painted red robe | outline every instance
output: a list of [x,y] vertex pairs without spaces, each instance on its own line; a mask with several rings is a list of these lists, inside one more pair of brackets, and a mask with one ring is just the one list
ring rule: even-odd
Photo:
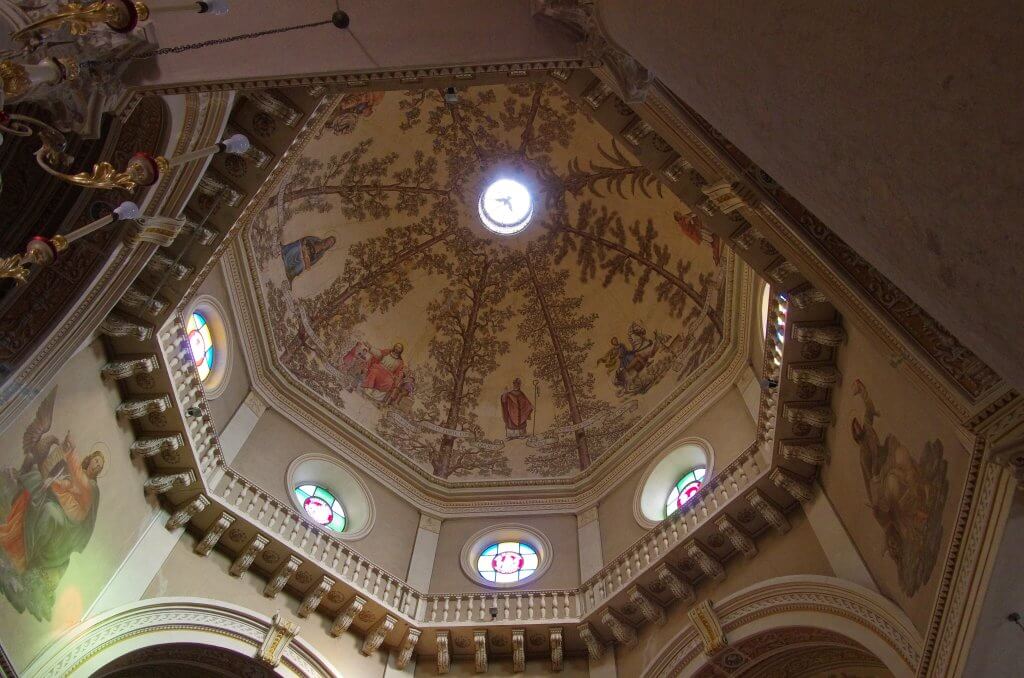
[[527,427],[527,423],[534,408],[530,400],[522,391],[518,390],[506,391],[501,395],[501,404],[503,417],[506,429],[512,431],[524,432]]

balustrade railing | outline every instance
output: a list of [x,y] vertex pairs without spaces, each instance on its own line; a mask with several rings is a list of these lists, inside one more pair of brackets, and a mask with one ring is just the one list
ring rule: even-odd
[[173,316],[158,337],[174,386],[174,395],[186,417],[188,438],[208,498],[236,516],[241,516],[263,534],[290,548],[296,557],[319,566],[328,577],[355,590],[357,594],[380,605],[414,626],[451,626],[487,623],[579,623],[663,562],[667,556],[753,486],[770,469],[757,457],[766,440],[762,437],[716,475],[680,510],[671,514],[577,589],[440,594],[424,594],[406,583],[404,579],[384,570],[344,542],[307,521],[296,509],[226,465],[191,354],[181,317]]

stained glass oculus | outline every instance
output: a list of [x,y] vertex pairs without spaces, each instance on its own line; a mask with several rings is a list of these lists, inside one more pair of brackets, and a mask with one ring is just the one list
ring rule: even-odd
[[295,488],[294,492],[308,517],[318,524],[336,532],[344,532],[347,520],[343,506],[333,493],[323,487],[313,484],[304,484]]
[[671,514],[680,508],[701,489],[706,470],[704,467],[698,467],[693,469],[681,477],[669,493],[666,499],[666,516]]
[[525,580],[534,574],[539,565],[539,557],[535,548],[524,542],[512,541],[492,544],[483,550],[478,558],[477,571],[485,580],[500,584],[515,583]]
[[187,323],[187,333],[191,352],[201,380],[205,381],[212,372],[216,351],[208,322],[204,315],[199,312],[193,312]]

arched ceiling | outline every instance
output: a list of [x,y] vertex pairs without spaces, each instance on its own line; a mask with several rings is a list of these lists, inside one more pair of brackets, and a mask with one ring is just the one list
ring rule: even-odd
[[[453,104],[438,90],[345,93],[326,103],[274,186],[267,188],[243,237],[245,278],[265,340],[268,369],[301,395],[294,407],[316,406],[379,453],[429,479],[466,484],[516,480],[539,482],[577,477],[674,403],[736,344],[739,261],[623,142],[608,131],[552,77],[509,84],[463,88]],[[536,208],[531,226],[515,236],[494,235],[483,228],[477,207],[481,190],[495,177],[514,177],[531,188]]]

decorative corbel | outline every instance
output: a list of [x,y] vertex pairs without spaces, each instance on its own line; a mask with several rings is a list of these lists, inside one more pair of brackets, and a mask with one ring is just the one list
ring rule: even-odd
[[447,674],[450,669],[450,635],[449,631],[445,630],[436,632],[436,668],[439,675]]
[[832,348],[842,345],[846,339],[846,334],[842,326],[836,324],[828,325],[814,325],[798,323],[793,323],[791,337],[800,343],[813,343]]
[[674,598],[692,602],[695,598],[695,593],[693,588],[686,579],[677,574],[667,563],[662,563],[655,571],[657,578],[666,588]]
[[789,380],[795,383],[809,384],[821,388],[831,388],[840,384],[842,380],[840,372],[835,366],[829,365],[811,365],[807,366],[797,365],[790,365],[788,371],[788,376]]
[[789,277],[798,273],[798,270],[793,262],[786,260],[780,260],[778,263],[767,271],[767,275],[771,280],[780,285],[784,283]]
[[161,313],[166,309],[167,305],[164,301],[144,292],[135,286],[131,286],[125,292],[120,301],[120,303],[128,309],[148,315],[156,315]]
[[316,610],[325,595],[330,592],[335,583],[333,579],[325,575],[317,585],[310,588],[304,597],[298,609],[297,613],[300,618],[306,617]]
[[181,263],[159,252],[152,254],[148,267],[151,272],[157,275],[167,274],[174,279],[180,281],[191,275],[194,269],[190,266]]
[[778,466],[770,473],[770,480],[799,502],[804,503],[810,502],[813,498],[813,486],[806,480],[798,477],[794,474]]
[[686,554],[695,561],[702,572],[711,579],[715,581],[720,581],[725,578],[725,571],[723,566],[719,560],[706,551],[698,544],[694,542],[689,542],[686,547]]
[[205,510],[210,504],[209,499],[204,495],[200,494],[179,509],[170,517],[165,525],[168,530],[174,530],[179,528],[186,524],[191,518]]
[[810,286],[806,286],[801,289],[790,293],[789,298],[790,302],[797,308],[803,310],[817,304],[827,302],[827,297],[818,289]]
[[330,629],[330,634],[335,637],[339,636],[347,630],[361,611],[365,605],[366,600],[356,594],[335,618]]
[[511,637],[513,668],[513,673],[520,673],[525,671],[525,629],[513,629]]
[[987,455],[989,462],[1008,468],[1013,473],[1018,489],[1024,489],[1024,431],[1016,436],[1004,438],[990,447]]
[[564,643],[562,627],[551,627],[549,630],[549,641],[551,657],[551,668],[552,672],[560,672],[563,670],[564,650]]
[[229,574],[235,577],[239,577],[249,569],[255,560],[269,543],[269,538],[257,533],[242,551],[234,560],[229,570]]
[[244,93],[246,99],[255,107],[262,112],[280,120],[288,127],[294,127],[302,117],[302,112],[291,103],[273,91],[267,90],[252,90]]
[[629,599],[640,611],[646,621],[650,623],[664,624],[666,619],[665,612],[661,605],[647,593],[637,586],[633,586],[628,592]]
[[790,529],[790,523],[782,511],[769,499],[762,494],[760,490],[755,488],[746,494],[746,499],[768,524],[772,526],[778,533],[783,534],[787,533]]
[[601,27],[594,2],[590,0],[532,0],[534,17],[543,17],[557,23],[575,39],[581,56],[586,59],[600,62],[609,72],[621,98],[629,103],[638,103],[643,101],[654,80],[653,75],[634,58],[611,41]]
[[119,404],[116,410],[117,414],[124,416],[130,419],[140,419],[154,413],[161,413],[171,408],[172,404],[170,397],[166,395],[161,395],[150,398],[126,400]]
[[223,511],[218,519],[213,523],[207,531],[202,540],[199,541],[194,548],[195,553],[203,557],[207,556],[213,548],[219,541],[223,534],[234,521],[235,517]]
[[131,453],[144,458],[149,458],[161,453],[175,451],[181,449],[184,444],[183,436],[179,433],[175,433],[162,436],[151,436],[138,438],[133,441],[130,446]]
[[195,483],[196,478],[193,470],[189,469],[181,472],[152,476],[144,482],[144,488],[146,492],[157,494],[163,494],[168,492],[173,489],[182,489]]
[[799,461],[811,465],[818,466],[826,462],[828,458],[828,453],[824,444],[816,443],[807,444],[801,443],[789,443],[783,442],[780,446],[780,454],[782,458],[788,461]]
[[116,313],[110,313],[101,323],[100,328],[100,332],[110,337],[122,337],[135,339],[139,341],[147,341],[153,336],[153,327],[135,321]]
[[263,591],[264,596],[270,598],[274,598],[278,595],[301,564],[303,560],[291,555],[287,559],[278,569],[268,582]]
[[404,670],[410,661],[421,634],[421,630],[409,626],[401,643],[400,648],[395,660],[395,665],[397,669]]
[[257,659],[268,667],[274,668],[278,666],[285,650],[294,637],[299,633],[299,628],[294,622],[282,621],[280,613],[276,612],[272,618],[271,625],[256,655]]
[[748,559],[753,558],[757,553],[757,548],[752,538],[748,535],[726,515],[724,515],[715,522],[716,526],[721,533],[729,539],[730,543]]
[[159,368],[159,363],[158,359],[155,355],[151,355],[137,358],[111,361],[106,363],[101,369],[101,374],[104,378],[120,380],[126,379],[134,376],[138,374],[148,374],[153,372]]
[[709,657],[727,647],[727,641],[719,620],[710,600],[703,600],[688,611],[688,616],[701,637],[705,655]]
[[826,405],[814,404],[810,405],[791,403],[784,403],[784,416],[787,421],[794,424],[805,424],[813,428],[822,429],[826,428],[834,422],[834,416],[830,407]]
[[583,622],[577,626],[577,630],[588,651],[589,658],[593,661],[600,660],[604,652],[604,646],[602,641],[596,634],[589,622]]
[[473,630],[474,657],[474,664],[476,673],[486,673],[488,669],[487,642],[487,634],[486,630]]
[[687,160],[681,156],[677,155],[673,157],[662,166],[661,173],[670,183],[677,183],[682,178],[684,174],[692,168],[692,164]]
[[636,630],[627,622],[622,619],[610,608],[606,608],[599,619],[606,625],[616,641],[627,646],[631,646],[635,645],[637,638]]
[[757,208],[758,201],[753,190],[740,182],[730,182],[726,180],[721,181],[702,187],[701,191],[716,209],[724,214],[728,214],[742,207]]
[[361,654],[365,656],[370,656],[379,649],[387,635],[393,629],[397,622],[396,618],[387,613],[383,618],[376,623],[368,632],[360,649]]

